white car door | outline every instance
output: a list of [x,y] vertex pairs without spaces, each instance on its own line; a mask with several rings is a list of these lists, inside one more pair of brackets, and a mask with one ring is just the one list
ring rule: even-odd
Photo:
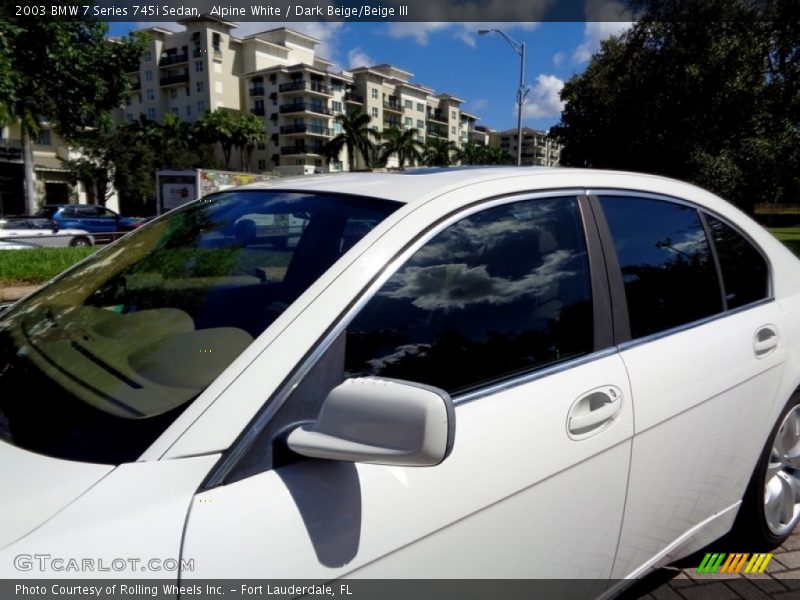
[[[631,395],[624,366],[611,341],[608,288],[595,228],[583,233],[588,204],[575,193],[503,198],[458,212],[422,235],[335,323],[320,326],[321,338],[315,350],[271,402],[282,403],[263,424],[257,418],[194,498],[187,521],[181,557],[193,561],[194,570],[181,573],[182,580],[220,577],[333,579],[338,577],[499,578],[604,578],[610,576],[623,514],[633,422]],[[326,393],[345,377],[382,376],[434,385],[449,391],[456,404],[456,442],[452,454],[438,467],[411,468],[303,459],[289,454],[281,440],[296,423],[315,419]],[[329,306],[341,291],[334,284],[297,319],[312,319],[316,307]],[[291,333],[289,329],[265,351],[277,360]]]
[[619,331],[620,353],[630,376],[635,414],[635,427],[629,488],[619,552],[613,577],[637,576],[657,558],[668,559],[699,549],[723,534],[730,528],[758,456],[772,426],[767,417],[775,400],[786,352],[780,342],[783,318],[779,305],[770,299],[767,262],[756,247],[722,218],[675,199],[618,192],[600,192],[598,200],[608,225],[607,254],[618,260],[620,278],[612,282],[618,304],[627,304],[627,331]]

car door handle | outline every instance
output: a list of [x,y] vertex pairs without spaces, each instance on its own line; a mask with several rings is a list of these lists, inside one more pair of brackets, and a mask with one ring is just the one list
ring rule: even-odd
[[777,329],[772,325],[765,325],[758,330],[754,337],[754,351],[757,358],[762,358],[770,354],[778,345],[779,339]]
[[622,407],[623,400],[621,391],[614,386],[604,386],[586,393],[574,402],[569,412],[567,428],[571,438],[579,439],[594,432],[598,432],[613,421],[619,413]]

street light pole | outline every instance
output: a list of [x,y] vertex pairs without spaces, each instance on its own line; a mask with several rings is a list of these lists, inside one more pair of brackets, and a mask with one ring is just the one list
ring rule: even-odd
[[529,91],[525,86],[525,70],[526,46],[524,42],[520,43],[516,41],[504,32],[497,29],[486,29],[478,31],[479,35],[485,35],[492,32],[500,34],[509,44],[516,53],[520,55],[520,74],[519,87],[517,93],[518,116],[517,123],[517,166],[522,166],[522,145],[523,141],[522,116],[524,101]]

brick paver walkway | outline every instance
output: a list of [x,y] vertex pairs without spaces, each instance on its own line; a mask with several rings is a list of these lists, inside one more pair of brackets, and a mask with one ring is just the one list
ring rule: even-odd
[[622,596],[627,599],[661,600],[800,600],[800,527],[790,537],[784,545],[773,551],[774,556],[768,565],[764,574],[698,574],[696,570],[704,554],[704,550],[691,558],[681,562],[681,568],[676,567],[661,569],[638,583]]

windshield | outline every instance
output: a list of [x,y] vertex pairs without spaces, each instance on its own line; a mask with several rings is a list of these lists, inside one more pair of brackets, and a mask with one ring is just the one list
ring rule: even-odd
[[145,226],[103,250],[4,314],[0,323],[0,438],[20,447],[61,458],[113,464],[135,460],[212,381],[311,284],[365,234],[397,208],[398,204],[374,199],[305,193],[236,191],[206,197]]

